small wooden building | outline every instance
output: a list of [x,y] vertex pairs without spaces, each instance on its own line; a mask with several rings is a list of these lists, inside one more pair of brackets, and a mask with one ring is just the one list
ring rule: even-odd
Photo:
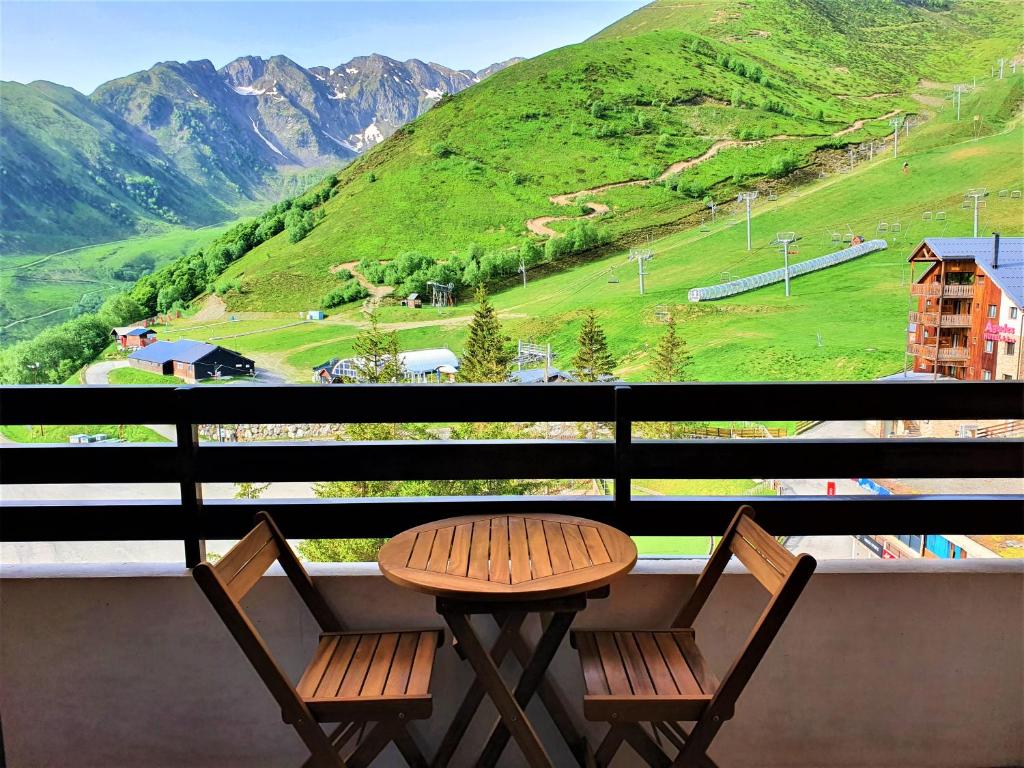
[[422,301],[417,293],[410,293],[407,297],[401,301],[401,305],[410,308],[422,308]]
[[122,349],[144,347],[155,342],[157,339],[156,331],[145,327],[129,326],[122,327],[114,327],[111,332],[112,337]]
[[191,384],[203,379],[255,375],[254,361],[234,351],[210,344],[183,339],[175,342],[159,341],[139,349],[128,357],[132,367],[162,375],[174,375]]

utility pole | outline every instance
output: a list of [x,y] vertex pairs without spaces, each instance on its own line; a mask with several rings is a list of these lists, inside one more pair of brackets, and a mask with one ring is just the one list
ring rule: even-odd
[[1005,59],[1001,58],[998,60],[999,74],[998,79],[1002,80],[1004,76]]
[[527,284],[526,271],[525,259],[521,255],[519,269],[518,271],[522,273],[523,287],[525,288]]
[[898,115],[890,120],[890,124],[894,127],[894,157],[898,157],[898,144],[899,130],[901,122]]
[[641,296],[645,294],[644,278],[646,274],[644,266],[645,262],[653,258],[654,254],[653,250],[649,248],[634,248],[630,250],[629,261],[635,261],[638,263],[639,285],[639,291]]
[[746,223],[747,251],[752,250],[751,239],[751,203],[757,198],[759,193],[756,191],[741,192],[738,197],[738,202],[744,202],[746,206]]
[[789,298],[791,294],[790,286],[789,252],[788,250],[789,244],[796,240],[795,232],[781,232],[777,233],[776,242],[783,246],[784,262],[785,297]]
[[956,105],[956,121],[960,123],[961,115],[961,102],[962,86],[958,84],[954,89],[954,97]]
[[716,216],[717,204],[712,200],[708,203],[708,207],[710,208],[712,216],[712,223],[714,224],[716,220]]
[[988,194],[988,190],[984,188],[970,189],[965,195],[965,200],[969,199],[973,200],[974,209],[973,218],[973,236],[978,238],[979,222],[979,208],[984,199]]

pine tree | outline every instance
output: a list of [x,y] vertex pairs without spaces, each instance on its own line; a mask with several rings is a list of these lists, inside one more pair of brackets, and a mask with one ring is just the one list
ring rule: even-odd
[[474,316],[469,328],[469,335],[460,365],[459,380],[465,382],[490,383],[502,383],[507,381],[510,371],[513,355],[509,347],[510,338],[503,335],[500,322],[487,296],[485,288],[481,285],[477,290],[475,297],[478,306],[474,311]]
[[686,342],[678,336],[676,322],[674,316],[670,316],[667,328],[656,346],[650,372],[650,380],[656,382],[678,382],[687,380],[688,376],[687,371],[690,359],[686,351]]
[[611,375],[615,362],[608,349],[605,333],[598,323],[595,312],[591,308],[586,315],[578,337],[578,350],[572,361],[576,378],[580,381],[587,382],[595,382],[606,376]]
[[380,330],[375,314],[369,313],[369,327],[357,336],[353,344],[354,354],[353,362],[356,373],[354,380],[361,383],[385,383],[401,381],[403,373],[399,355],[397,334],[395,332],[387,333]]

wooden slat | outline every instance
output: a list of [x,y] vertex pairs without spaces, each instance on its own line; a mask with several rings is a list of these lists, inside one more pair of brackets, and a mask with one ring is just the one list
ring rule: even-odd
[[651,632],[638,632],[634,634],[648,672],[657,694],[662,695],[679,695],[679,691],[663,657],[660,649]]
[[400,695],[406,692],[419,638],[419,633],[411,632],[404,632],[400,636],[385,686],[383,691],[384,695]]
[[271,565],[276,561],[280,554],[276,541],[271,540],[265,543],[261,549],[244,565],[226,586],[229,593],[234,600],[238,601],[244,598],[249,591],[260,579]]
[[508,517],[500,516],[491,519],[490,540],[490,580],[496,583],[507,584],[511,583],[510,574],[510,563]]
[[588,694],[606,694],[610,693],[601,658],[595,643],[594,634],[587,632],[579,632],[576,637],[576,643],[580,654],[581,664]]
[[608,632],[594,633],[594,638],[611,695],[629,696],[632,692],[619,650],[612,633]]
[[572,566],[575,569],[582,569],[590,566],[591,562],[582,535],[579,525],[563,523],[561,526],[562,532]]
[[610,562],[611,559],[603,540],[598,529],[590,525],[581,525],[580,529],[591,561],[594,565],[598,565]]
[[510,559],[510,584],[516,584],[528,581],[532,578],[528,537],[525,521],[521,516],[508,516]]
[[573,571],[572,563],[570,559],[560,523],[544,520],[543,526],[547,544],[547,551],[550,557],[553,574],[559,574]]
[[680,633],[662,632],[655,632],[654,638],[660,649],[675,683],[681,695],[700,695],[702,691],[673,636]]
[[489,574],[490,542],[490,519],[482,519],[472,522],[472,536],[469,557],[468,576],[475,579],[488,580]]
[[224,583],[229,583],[242,568],[266,543],[272,539],[272,531],[266,523],[262,522],[250,530],[244,537],[213,565],[214,570]]
[[381,635],[373,656],[371,660],[369,669],[362,688],[359,692],[361,696],[381,696],[389,674],[397,646],[399,637],[397,633],[386,633]]
[[346,674],[360,638],[354,634],[340,637],[334,653],[330,661],[327,669],[317,688],[307,698],[331,698],[336,696]]
[[429,558],[436,533],[436,530],[427,530],[418,533],[409,558],[408,567],[420,570],[426,569]]
[[615,637],[634,695],[655,695],[655,689],[650,677],[636,641],[632,633],[628,632],[616,632]]
[[796,556],[787,550],[774,538],[749,517],[744,516],[740,520],[737,527],[738,532],[752,545],[785,577],[791,572],[796,562]]
[[430,677],[438,640],[438,632],[419,632],[415,654],[413,660],[406,693],[410,695],[424,695],[428,693]]
[[730,549],[750,572],[754,575],[764,588],[773,593],[781,586],[784,580],[781,574],[755,549],[741,536],[737,534],[732,537],[729,544]]
[[446,570],[447,573],[460,576],[465,576],[468,570],[471,538],[473,528],[472,524],[461,524],[455,528],[450,554]]
[[527,535],[529,543],[529,552],[533,575],[533,578],[541,578],[552,575],[553,571],[545,535],[543,523],[539,519],[526,518]]
[[345,697],[353,697],[358,696],[363,687],[379,639],[379,635],[366,635],[359,638],[353,656],[338,690],[338,696]]
[[312,697],[315,693],[321,682],[340,640],[339,636],[329,636],[321,639],[313,658],[310,664],[304,672],[296,688],[300,696],[307,697]]
[[447,566],[454,533],[454,527],[446,527],[438,530],[432,545],[431,554],[428,561],[427,570],[436,573],[445,573]]
[[691,633],[674,633],[674,639],[682,651],[685,659],[704,694],[712,695],[717,691],[719,683],[717,678],[706,662],[695,642],[694,637]]

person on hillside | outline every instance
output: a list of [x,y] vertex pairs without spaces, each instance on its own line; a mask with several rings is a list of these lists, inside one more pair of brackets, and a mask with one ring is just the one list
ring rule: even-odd
[[908,175],[909,173],[909,163],[910,162],[906,161],[903,163],[902,170],[904,175]]

